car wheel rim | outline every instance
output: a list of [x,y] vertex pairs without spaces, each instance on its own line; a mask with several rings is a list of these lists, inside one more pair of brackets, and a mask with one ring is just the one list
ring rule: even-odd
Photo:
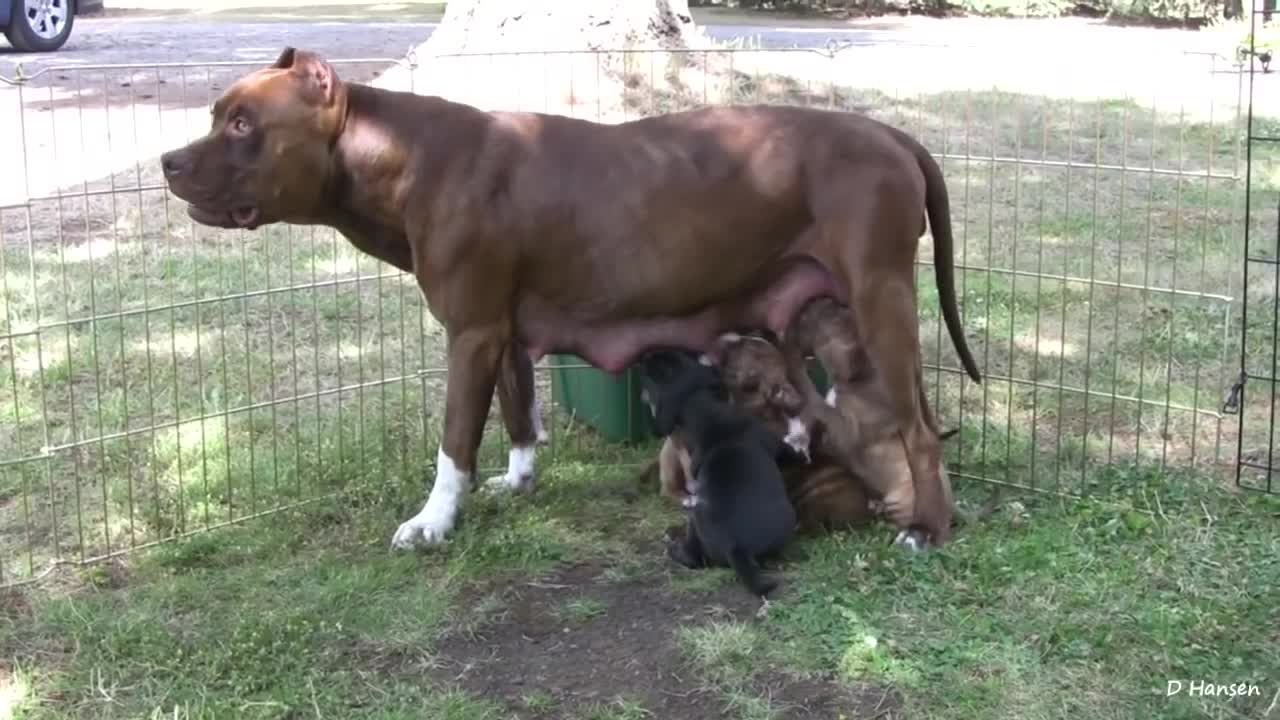
[[67,19],[67,0],[24,0],[25,13],[29,27],[36,36],[45,40],[52,40],[58,37],[64,30]]

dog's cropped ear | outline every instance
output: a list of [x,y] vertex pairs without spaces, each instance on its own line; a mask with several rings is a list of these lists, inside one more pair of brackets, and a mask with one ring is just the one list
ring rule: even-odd
[[291,46],[285,46],[272,67],[276,69],[290,69],[293,65],[296,49]]
[[292,47],[285,47],[273,67],[290,70],[303,81],[308,93],[318,104],[327,105],[332,104],[335,96],[335,89],[337,78],[334,68],[316,53],[308,51],[298,50]]

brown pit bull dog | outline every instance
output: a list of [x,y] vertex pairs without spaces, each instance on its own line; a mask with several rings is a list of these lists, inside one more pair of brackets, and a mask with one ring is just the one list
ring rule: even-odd
[[[883,386],[884,413],[905,436],[915,486],[939,483],[940,443],[924,416],[912,360],[920,354],[912,268],[927,216],[935,240],[937,286],[951,338],[968,373],[977,381],[980,375],[964,340],[955,301],[948,197],[940,168],[921,144],[897,129],[853,113],[785,106],[713,107],[640,119],[613,125],[538,113],[485,111],[449,100],[343,82],[328,63],[313,53],[286,48],[274,64],[237,79],[214,104],[209,134],[160,158],[170,190],[189,204],[189,216],[207,226],[253,229],[276,222],[330,225],[361,250],[415,275],[431,312],[446,330],[448,367],[443,431],[434,484],[421,511],[398,527],[391,541],[395,549],[442,541],[451,532],[472,481],[476,457],[495,386],[512,444],[508,473],[495,486],[516,489],[531,486],[536,428],[531,364],[548,352],[574,353],[604,371],[621,372],[645,349],[666,345],[700,351],[734,327],[768,328],[780,336],[797,308],[814,296],[829,295],[849,304],[867,337],[866,354]],[[913,524],[940,546],[949,532],[949,517],[918,515]]]

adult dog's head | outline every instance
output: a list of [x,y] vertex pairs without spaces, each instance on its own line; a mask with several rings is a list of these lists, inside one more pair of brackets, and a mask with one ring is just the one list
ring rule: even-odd
[[272,66],[246,74],[230,86],[213,105],[211,130],[203,137],[161,156],[162,169],[171,192],[189,204],[188,213],[196,222],[215,227],[252,229],[274,222],[314,222],[325,208],[325,189],[334,172],[333,148],[344,127],[347,108],[346,90],[331,66],[315,54],[287,47]]

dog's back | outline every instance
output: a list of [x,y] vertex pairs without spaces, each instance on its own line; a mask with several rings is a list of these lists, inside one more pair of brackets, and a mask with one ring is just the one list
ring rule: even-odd
[[704,454],[694,461],[698,490],[693,512],[701,541],[708,555],[731,566],[743,582],[755,595],[765,595],[776,586],[776,581],[763,575],[757,559],[780,551],[796,529],[796,517],[770,445],[761,442],[763,433],[750,431],[743,434],[736,434],[708,447],[692,444]]

